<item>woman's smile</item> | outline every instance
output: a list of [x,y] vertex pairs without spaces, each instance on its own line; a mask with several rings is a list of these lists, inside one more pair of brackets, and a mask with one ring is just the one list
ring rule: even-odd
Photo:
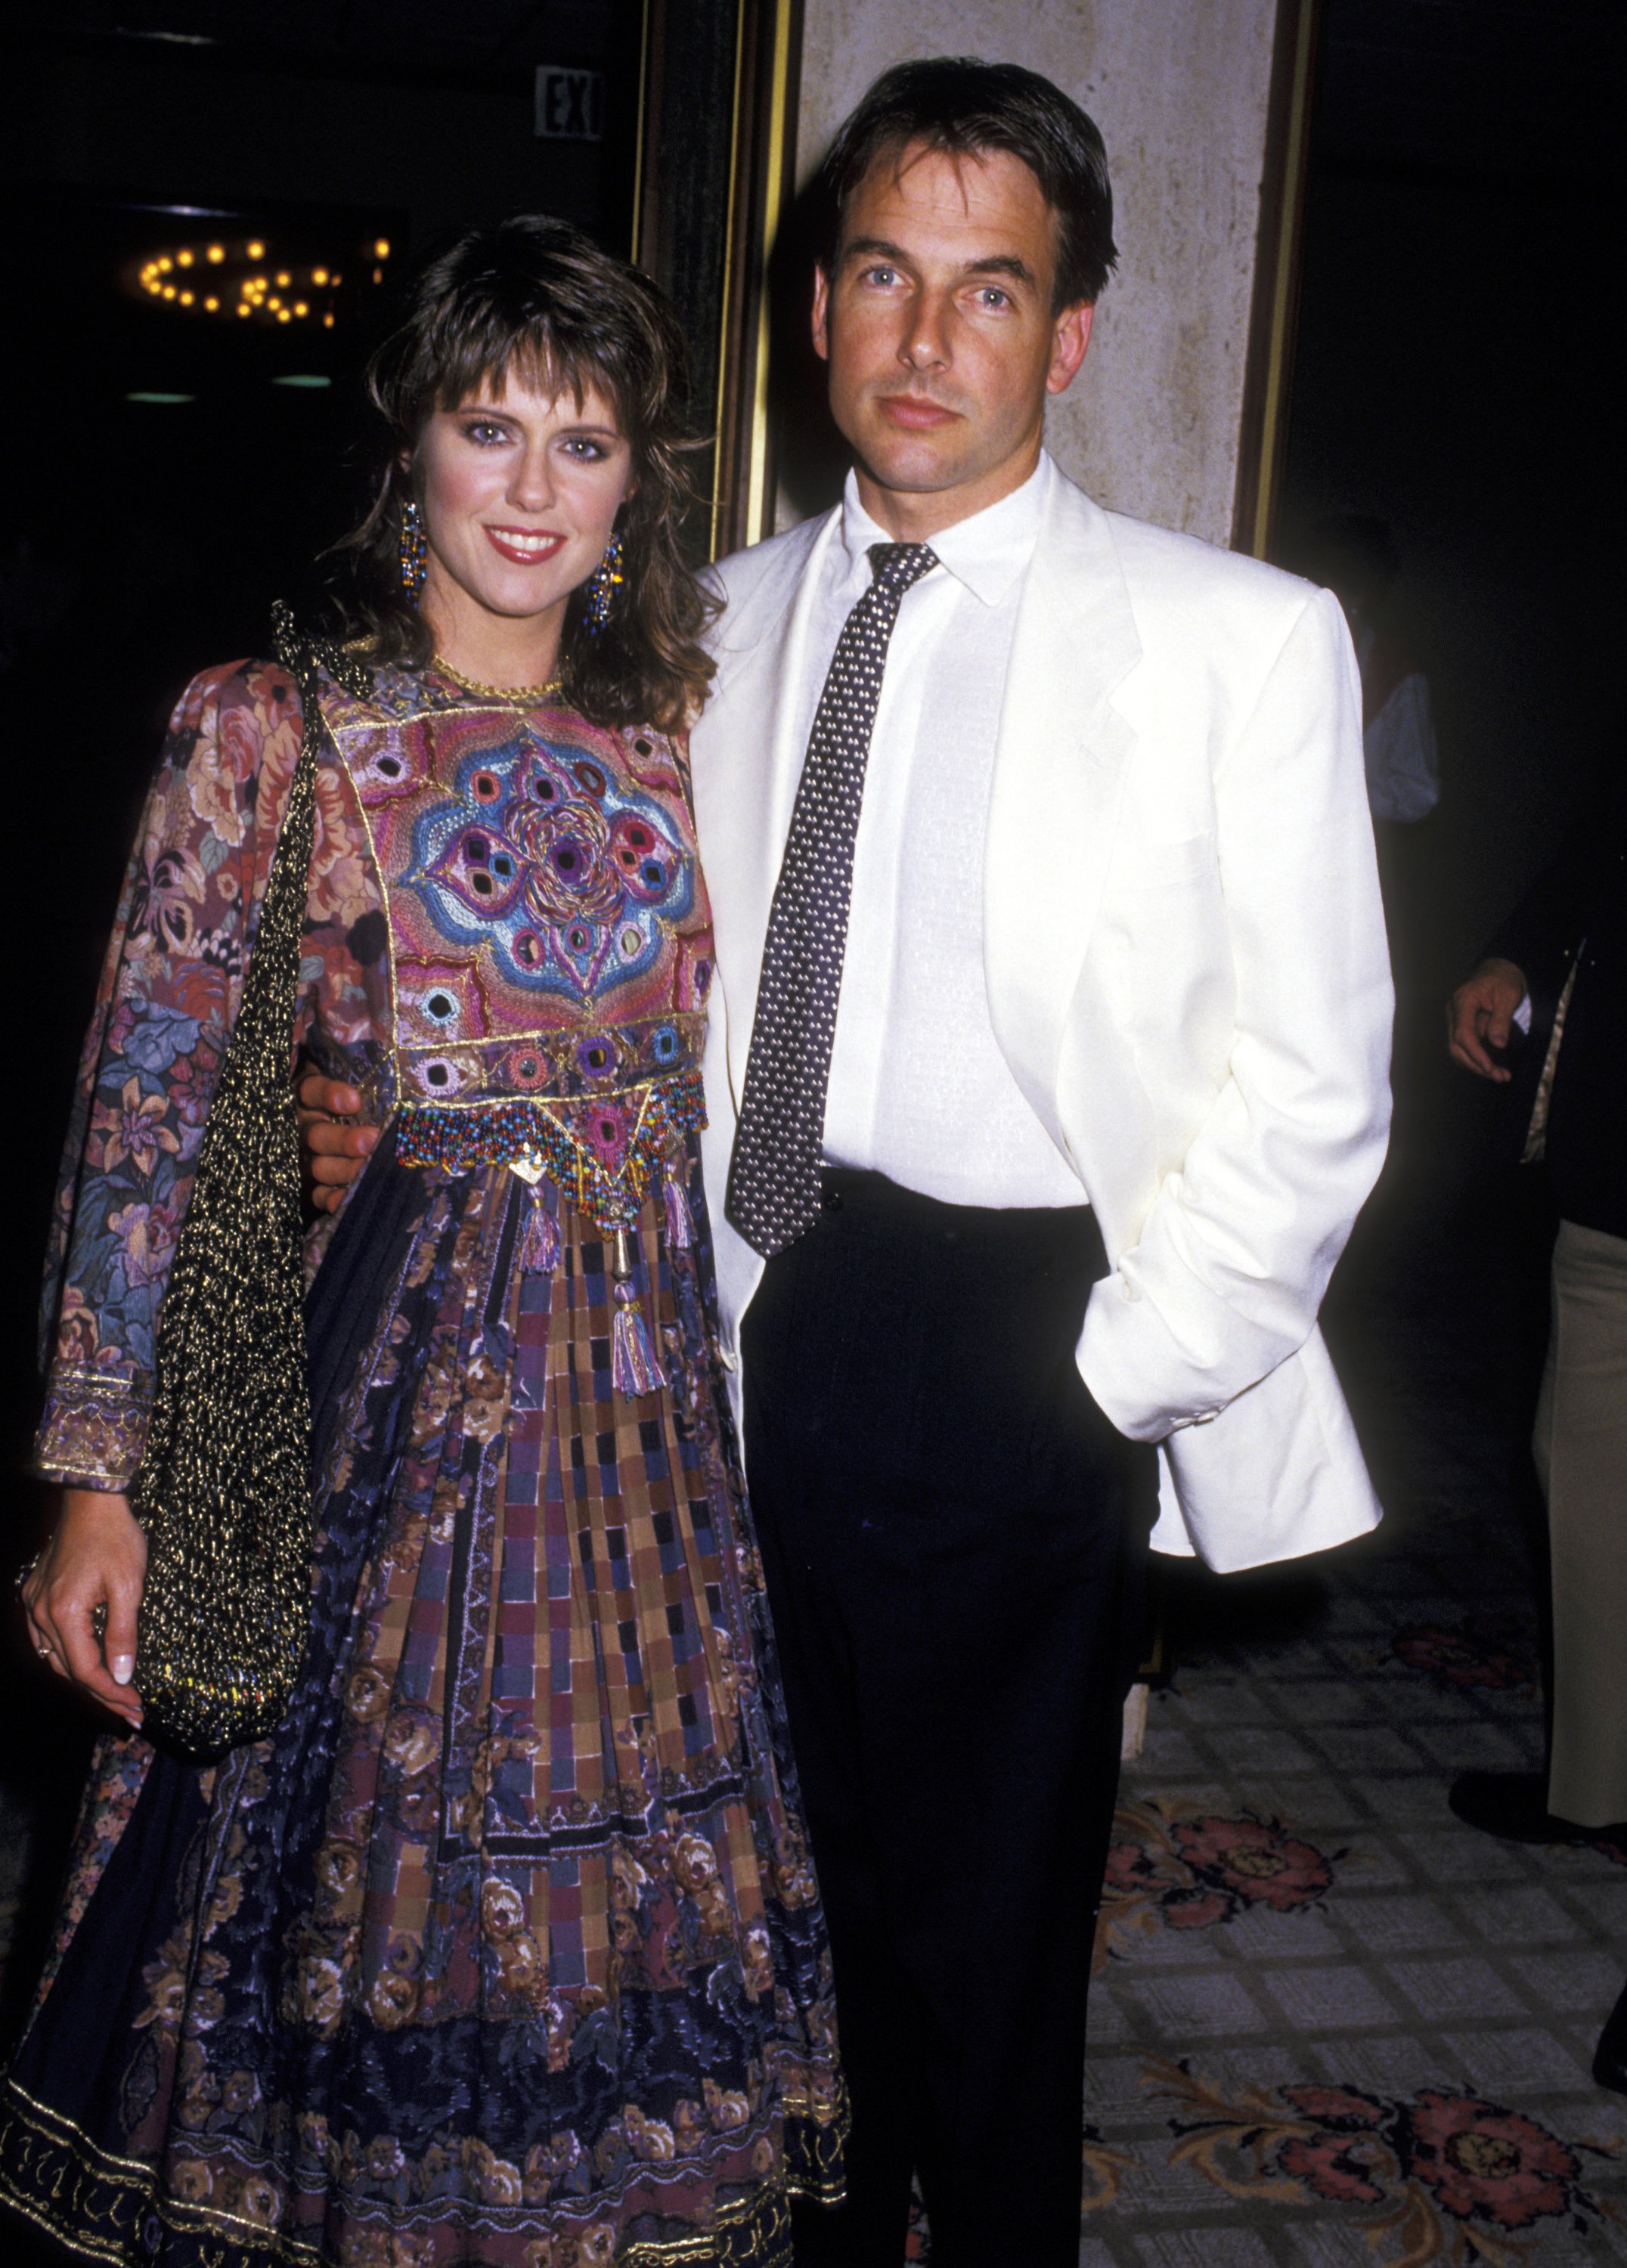
[[483,523],[483,531],[493,548],[503,558],[522,566],[537,564],[553,558],[567,540],[563,534],[544,530],[531,531],[512,527],[496,527]]
[[487,380],[474,397],[429,416],[411,457],[412,470],[424,519],[429,559],[419,604],[444,659],[484,681],[541,683],[556,667],[567,604],[603,559],[632,482],[632,451],[615,404],[595,386],[549,387],[511,370],[497,386]]

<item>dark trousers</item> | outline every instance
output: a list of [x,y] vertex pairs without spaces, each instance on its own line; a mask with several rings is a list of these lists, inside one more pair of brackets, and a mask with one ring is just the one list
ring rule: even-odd
[[1085,2015],[1091,1947],[1117,1779],[1121,1707],[1141,1638],[1141,1578],[1157,1488],[1152,1453],[1123,1440],[1081,1384],[1072,1359],[1089,1285],[1106,1266],[1090,1210],[994,1211],[942,1205],[868,1174],[829,1170],[818,1226],[770,1263],[746,1321],[743,1343],[748,1483],[783,1663],[791,1734],[830,1927],[842,2048],[854,2111],[844,2208],[798,2208],[798,2268],[900,2268],[912,2169],[920,2174],[939,2268],[1074,2268],[1079,2250]]

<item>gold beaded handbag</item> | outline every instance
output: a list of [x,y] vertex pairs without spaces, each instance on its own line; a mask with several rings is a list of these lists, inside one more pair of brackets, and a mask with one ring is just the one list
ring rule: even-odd
[[285,606],[273,614],[275,654],[300,688],[304,735],[241,995],[201,1144],[194,1187],[161,1315],[155,1360],[155,1395],[146,1448],[129,1494],[149,1541],[134,1678],[148,1729],[193,1752],[210,1754],[267,1734],[283,1716],[302,1660],[310,1616],[312,1529],[308,1467],[311,1416],[306,1364],[298,1141],[291,1069],[305,906],[314,835],[317,754],[323,733],[318,696],[320,668],[363,694],[366,674],[328,643],[301,638]]

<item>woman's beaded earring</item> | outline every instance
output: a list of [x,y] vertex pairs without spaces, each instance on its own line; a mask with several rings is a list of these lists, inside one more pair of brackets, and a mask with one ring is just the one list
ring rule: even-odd
[[422,512],[416,499],[409,497],[402,505],[399,546],[399,563],[401,585],[409,598],[416,600],[424,581],[427,570],[427,541]]
[[625,582],[625,550],[622,534],[615,533],[600,563],[587,581],[584,626],[590,636],[598,636],[608,623],[618,590]]

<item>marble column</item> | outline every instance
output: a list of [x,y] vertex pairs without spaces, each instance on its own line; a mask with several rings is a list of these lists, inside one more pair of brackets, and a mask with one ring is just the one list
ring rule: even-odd
[[1052,409],[1049,441],[1061,466],[1102,504],[1225,544],[1232,529],[1277,0],[806,0],[797,151],[800,179],[811,173],[841,119],[880,72],[897,60],[948,53],[1020,63],[1053,78],[1091,113],[1106,140],[1115,191],[1119,269],[1103,297],[1085,371]]

